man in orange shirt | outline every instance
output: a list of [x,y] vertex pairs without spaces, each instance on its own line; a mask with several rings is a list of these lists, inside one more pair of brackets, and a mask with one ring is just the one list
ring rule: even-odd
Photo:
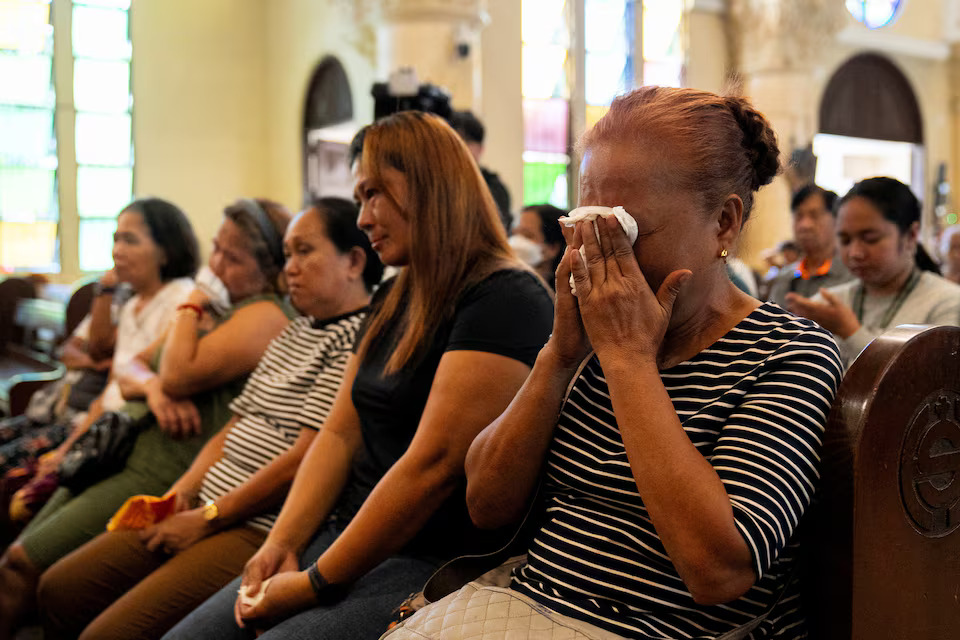
[[835,215],[834,206],[838,194],[811,184],[797,191],[792,199],[791,208],[795,241],[802,251],[802,257],[799,261],[782,268],[772,284],[768,299],[785,308],[786,293],[795,292],[806,297],[814,296],[821,288],[834,286],[853,279],[836,252]]

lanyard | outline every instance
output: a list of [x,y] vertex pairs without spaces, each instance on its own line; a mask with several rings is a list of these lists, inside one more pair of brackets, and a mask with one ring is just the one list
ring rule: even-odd
[[[885,330],[902,306],[906,299],[913,291],[916,287],[921,277],[921,271],[914,268],[908,280],[898,292],[893,300],[883,315],[881,322],[878,328],[881,330]],[[864,300],[866,296],[862,281],[855,294],[854,301],[854,306],[858,320],[862,325],[863,321],[863,310]]]

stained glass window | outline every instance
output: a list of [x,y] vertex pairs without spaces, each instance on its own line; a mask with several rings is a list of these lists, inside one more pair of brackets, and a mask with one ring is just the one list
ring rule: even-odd
[[643,0],[643,35],[642,44],[644,65],[643,70],[643,84],[680,87],[682,83],[684,56],[682,33],[682,22],[684,6],[684,0]]
[[902,5],[902,0],[846,0],[846,7],[855,19],[871,29],[881,28],[893,22],[897,16]]
[[73,51],[73,91],[60,86],[60,99],[56,99],[53,60],[52,0],[0,0],[0,271],[31,271],[56,272],[60,270],[59,240],[58,153],[55,120],[57,106],[76,112],[74,144],[63,147],[76,150],[79,267],[86,272],[111,267],[112,234],[117,213],[130,200],[133,189],[133,168],[130,72],[129,0],[73,0],[62,9],[69,14]]
[[570,119],[569,106],[570,24],[568,3],[564,0],[522,0],[522,34],[523,40],[522,75],[524,131],[524,205],[550,203],[563,208],[568,206],[568,176],[570,160],[567,150],[570,144],[569,125]]
[[[584,34],[585,48],[585,125],[588,130],[605,114],[614,98],[640,84],[668,86],[681,86],[684,60],[682,21],[684,10],[684,0],[584,0],[585,14]],[[639,23],[640,37],[635,37]]]
[[58,271],[59,265],[56,237],[58,210],[56,194],[57,151],[54,123],[55,98],[52,72],[53,28],[50,17],[51,5],[49,0],[0,0],[0,272],[25,271]]
[[77,193],[79,248],[79,266],[82,271],[105,270],[112,265],[111,248],[116,216],[120,209],[132,199],[133,185],[133,160],[130,72],[131,47],[128,18],[129,0],[74,0],[72,23],[74,63],[75,144],[77,164]]

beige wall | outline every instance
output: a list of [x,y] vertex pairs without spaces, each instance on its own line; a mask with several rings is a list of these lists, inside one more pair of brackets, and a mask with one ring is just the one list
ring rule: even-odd
[[374,32],[347,4],[313,0],[262,0],[265,6],[265,21],[261,28],[266,37],[265,107],[266,148],[261,167],[267,177],[266,187],[271,195],[295,211],[303,205],[303,120],[307,89],[314,70],[321,60],[328,55],[336,56],[344,67],[351,88],[355,118],[360,123],[370,122],[373,114],[373,102],[369,90],[376,79],[375,70],[376,53]]
[[491,22],[481,33],[482,63],[482,110],[479,114],[486,126],[485,150],[482,161],[490,170],[497,172],[511,194],[512,209],[517,212],[523,203],[523,138],[521,64],[521,19],[520,2],[516,0],[489,0],[488,6]]
[[[302,127],[306,91],[314,68],[325,55],[336,55],[344,66],[351,85],[355,113],[360,120],[372,118],[373,39],[347,6],[306,0],[136,0],[132,9],[135,176],[135,194],[161,196],[179,204],[190,216],[206,254],[220,220],[223,206],[239,197],[263,196],[277,200],[295,211],[302,205]],[[60,275],[66,283],[76,278],[75,268]]]
[[222,207],[238,197],[262,194],[269,188],[263,158],[266,148],[264,4],[259,0],[137,0],[131,10],[131,28],[134,54],[132,65],[134,105],[135,194],[164,197],[178,204],[189,214],[205,252],[220,221]]

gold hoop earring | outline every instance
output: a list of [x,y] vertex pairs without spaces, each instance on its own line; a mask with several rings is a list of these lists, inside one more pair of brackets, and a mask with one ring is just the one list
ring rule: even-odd
[[728,256],[728,250],[724,248],[725,249],[721,249],[720,256],[725,262]]

